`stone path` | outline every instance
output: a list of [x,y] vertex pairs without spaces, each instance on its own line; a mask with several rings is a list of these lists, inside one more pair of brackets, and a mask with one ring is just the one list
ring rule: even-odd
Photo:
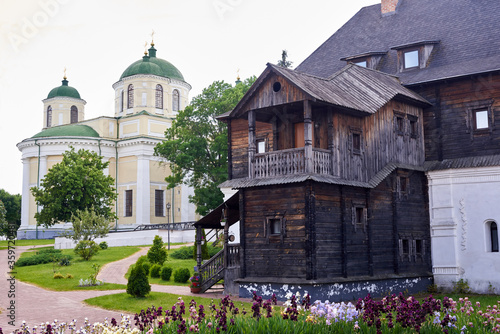
[[[85,305],[82,300],[94,297],[124,292],[124,290],[117,290],[97,291],[93,290],[81,291],[68,291],[60,292],[43,289],[17,280],[12,290],[15,296],[9,296],[11,289],[10,289],[8,261],[8,250],[0,250],[0,326],[4,333],[9,333],[14,329],[19,327],[24,319],[29,326],[39,325],[43,322],[56,320],[68,322],[77,318],[77,324],[82,324],[87,317],[91,322],[102,322],[106,317],[120,319],[122,312],[109,311]],[[126,284],[128,281],[123,277],[131,264],[135,263],[138,257],[147,253],[148,248],[144,248],[127,258],[105,265],[98,274],[98,279],[108,283]],[[189,287],[183,286],[169,286],[152,284],[152,291],[169,293],[188,296],[198,296],[217,299],[224,296],[222,291],[211,292],[200,295],[191,294]],[[14,302],[15,308],[14,326],[8,323],[11,321],[9,307]],[[16,257],[31,247],[15,247]],[[249,301],[248,299],[231,298],[234,300]]]

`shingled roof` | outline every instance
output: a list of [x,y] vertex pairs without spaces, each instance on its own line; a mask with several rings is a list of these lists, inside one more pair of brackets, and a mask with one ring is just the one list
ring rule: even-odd
[[[382,58],[379,69],[384,72],[398,76],[403,84],[408,85],[451,78],[492,71],[500,70],[500,25],[497,20],[500,12],[500,0],[400,0],[394,15],[381,15],[381,4],[364,7],[342,27],[297,67],[297,70],[323,78],[327,78],[345,66],[347,61],[340,59],[355,55],[360,55],[375,51],[387,51],[386,55]],[[410,70],[398,73],[397,64],[397,51],[391,48],[402,45],[408,45],[421,41],[440,41],[436,45],[426,68]]]
[[249,91],[232,111],[218,116],[219,120],[228,117],[232,117],[246,110],[240,110],[248,100],[253,98],[256,87],[266,80],[271,71],[285,78],[313,99],[350,110],[373,114],[391,100],[397,98],[404,100],[416,105],[425,106],[431,105],[424,98],[400,84],[398,78],[381,72],[350,64],[346,66],[328,78],[322,78],[292,70],[271,64],[267,64],[266,70],[262,73]]

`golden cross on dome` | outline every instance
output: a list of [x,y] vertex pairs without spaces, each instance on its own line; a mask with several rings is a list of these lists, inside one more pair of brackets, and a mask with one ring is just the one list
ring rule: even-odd
[[148,52],[147,51],[148,42],[146,41],[144,45],[144,53],[147,57]]
[[237,80],[240,81],[240,75],[239,74],[240,70],[238,67],[237,72]]
[[155,32],[156,31],[152,30],[151,37],[151,46],[154,46],[154,36]]
[[67,78],[66,71],[66,67],[64,67],[64,75],[63,79],[66,80]]

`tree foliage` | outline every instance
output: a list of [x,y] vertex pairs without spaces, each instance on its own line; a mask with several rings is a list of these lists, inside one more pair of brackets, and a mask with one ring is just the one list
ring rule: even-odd
[[100,237],[105,237],[109,233],[110,227],[110,222],[103,216],[97,214],[93,207],[89,209],[78,210],[71,216],[72,227],[70,231],[62,234],[62,236],[69,238],[77,242],[81,240],[92,241]]
[[165,248],[164,247],[162,239],[160,236],[156,235],[154,238],[152,247],[148,250],[147,257],[150,263],[155,264],[163,265],[167,258],[167,252]]
[[165,178],[171,188],[183,184],[194,187],[194,195],[189,200],[197,206],[197,213],[203,216],[223,202],[223,194],[217,186],[227,179],[227,159],[228,155],[227,136],[227,125],[217,120],[215,117],[233,109],[250,87],[256,78],[252,77],[233,86],[222,81],[216,81],[203,90],[201,94],[193,98],[191,104],[178,114],[171,127],[165,131],[166,140],[155,147],[155,155],[163,157],[170,162],[171,175]]
[[58,222],[66,222],[71,220],[72,214],[78,210],[85,210],[93,207],[97,215],[102,216],[110,220],[116,218],[111,208],[116,197],[113,177],[104,175],[104,170],[110,162],[103,162],[101,157],[97,153],[82,149],[77,151],[72,147],[63,154],[63,158],[61,162],[53,166],[47,173],[41,183],[40,187],[31,188],[36,204],[43,208],[35,214],[38,225],[49,227]]
[[278,61],[277,65],[285,68],[289,68],[292,66],[293,62],[287,60],[288,57],[287,50],[282,50],[282,58],[279,60]]
[[0,200],[0,230],[2,234],[0,234],[1,235],[8,235],[9,227],[9,225],[6,218],[6,214],[7,212],[5,208],[4,204],[2,200]]
[[[9,234],[15,233],[19,227],[21,223],[21,195],[17,194],[13,195],[9,193],[3,189],[0,189],[0,201],[2,201],[5,209],[5,220],[6,220],[5,224],[0,224],[0,236],[4,235],[5,236]],[[11,229],[9,233],[9,223]],[[12,228],[13,225],[16,228]]]

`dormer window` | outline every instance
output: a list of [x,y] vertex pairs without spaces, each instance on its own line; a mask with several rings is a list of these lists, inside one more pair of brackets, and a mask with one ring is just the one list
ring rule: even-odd
[[381,59],[387,53],[385,52],[369,52],[361,54],[350,56],[342,58],[340,59],[350,64],[354,64],[363,67],[377,70]]
[[407,69],[419,67],[419,50],[417,49],[418,50],[414,50],[408,51],[403,53],[404,63],[404,69]]
[[393,47],[391,49],[397,51],[398,61],[398,68],[399,72],[414,69],[420,68],[421,69],[427,67],[430,56],[436,45],[438,45],[440,41],[432,40],[426,40]]

